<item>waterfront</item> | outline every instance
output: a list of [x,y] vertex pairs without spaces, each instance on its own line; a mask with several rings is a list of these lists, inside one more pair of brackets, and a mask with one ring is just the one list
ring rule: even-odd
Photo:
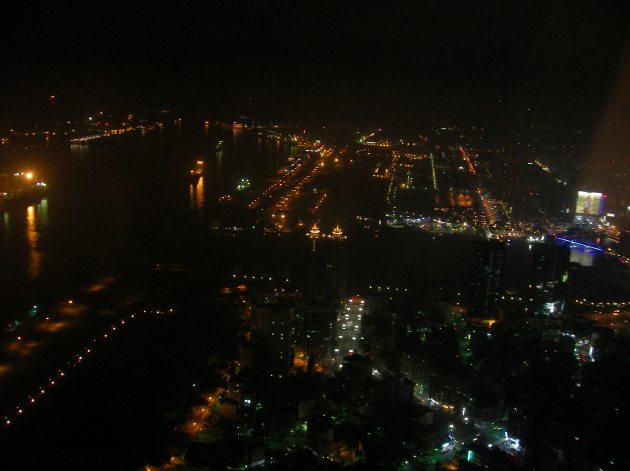
[[[0,220],[0,296],[3,301],[0,313],[0,324],[5,326],[17,319],[24,319],[35,305],[46,309],[89,290],[102,279],[116,280],[101,296],[101,308],[111,309],[148,297],[154,290],[151,284],[151,269],[155,263],[180,265],[195,272],[195,289],[209,293],[217,290],[228,276],[235,272],[288,275],[298,281],[305,278],[304,268],[309,249],[300,232],[265,237],[259,228],[249,231],[249,223],[259,217],[255,213],[238,210],[259,193],[296,152],[295,144],[239,130],[222,130],[197,123],[183,124],[94,141],[88,145],[54,146],[32,149],[22,155],[7,156],[7,165],[32,166],[51,183],[46,198],[27,204],[16,204],[3,208]],[[357,214],[377,219],[383,214],[384,186],[370,177],[370,160],[332,170],[325,176],[332,193],[318,214],[326,231],[340,223],[351,237],[349,245],[348,290],[360,290],[373,283],[409,287],[424,295],[445,288],[455,292],[466,282],[470,261],[470,238],[466,236],[433,235],[415,230],[382,231],[379,225],[356,220]],[[528,274],[520,268],[530,259],[527,245],[516,241],[509,250],[506,288],[523,289]],[[205,176],[193,182],[186,176],[197,160],[205,161]],[[241,227],[237,237],[215,229],[230,224]],[[251,181],[252,189],[239,192],[236,187],[244,177]],[[218,202],[226,194],[234,198],[229,204]]]
[[[55,454],[56,469],[81,467],[89,454],[92,469],[132,469],[144,463],[163,461],[174,423],[167,415],[188,399],[197,376],[208,371],[203,361],[214,355],[229,359],[238,329],[231,312],[212,302],[233,274],[288,280],[289,285],[305,285],[314,246],[302,231],[266,233],[261,226],[249,229],[259,213],[237,210],[264,188],[295,150],[294,144],[239,130],[208,129],[195,123],[93,141],[88,145],[43,148],[37,157],[22,159],[45,175],[51,186],[46,198],[34,203],[16,204],[3,211],[1,258],[3,325],[19,314],[31,322],[3,335],[0,377],[0,400],[9,419],[2,444],[9,449],[19,442],[29,450],[29,460],[18,457],[23,470],[48,462],[38,457]],[[379,218],[385,196],[385,186],[371,177],[372,163],[348,160],[324,175],[330,193],[318,216],[325,231],[340,223],[344,227],[347,293],[364,292],[372,286],[385,290],[407,289],[417,300],[453,299],[468,281],[472,244],[470,235],[434,234],[409,228],[394,229],[355,217]],[[506,288],[523,291],[529,272],[523,269],[531,259],[527,243],[513,242],[507,246]],[[174,313],[162,317],[144,313],[122,327],[136,308],[175,309]],[[191,182],[188,173],[198,159],[205,162],[205,174]],[[240,193],[236,188],[246,177],[253,188]],[[221,195],[233,195],[232,206],[218,202]],[[225,141],[220,154],[216,149],[219,139]]]
[[[39,456],[56,454],[59,461],[50,465],[80,467],[89,453],[98,463],[96,469],[130,469],[147,461],[161,461],[172,430],[163,410],[172,410],[190,394],[190,384],[202,371],[199,360],[215,353],[228,356],[235,329],[217,306],[198,308],[203,299],[213,299],[232,272],[267,274],[304,278],[303,266],[311,246],[302,233],[265,236],[261,231],[243,231],[236,236],[212,230],[222,210],[217,197],[230,192],[243,176],[252,180],[252,193],[262,187],[286,161],[293,146],[238,131],[208,131],[175,127],[142,135],[126,135],[79,146],[45,148],[27,163],[39,168],[50,183],[50,192],[39,202],[12,205],[3,211],[1,258],[3,326],[17,317],[24,321],[17,330],[3,333],[2,369],[0,395],[7,420],[2,452],[20,443],[30,458],[14,457],[14,469],[29,469],[44,462]],[[357,262],[349,266],[350,289],[371,283],[396,283],[416,272],[419,259],[431,264],[426,246],[408,254],[403,273],[385,273],[376,280],[366,276],[376,266],[387,266],[392,253],[385,251],[376,257],[374,232],[348,227],[357,244],[353,248]],[[167,319],[141,318],[125,329],[118,323],[133,307],[146,303],[170,302],[184,307]],[[431,236],[407,232],[390,234],[394,251],[403,243],[411,247],[417,236],[430,240]],[[185,174],[199,158],[207,162],[206,174],[192,185]],[[165,278],[152,269],[156,263],[183,267],[187,271],[168,273]],[[119,444],[106,450],[100,444],[115,435]],[[417,281],[434,278],[427,268]],[[223,152],[217,156],[216,141],[224,140]],[[339,215],[346,224],[353,219],[348,215]],[[28,314],[36,304],[38,310],[31,319]],[[28,453],[31,443],[40,451]],[[117,394],[124,384],[124,400]],[[111,331],[116,324],[121,334]]]
[[[221,131],[192,124],[184,129],[173,127],[151,132],[114,137],[86,145],[60,146],[31,150],[25,156],[11,156],[10,164],[31,165],[44,174],[51,188],[45,198],[31,204],[17,204],[2,209],[0,237],[0,292],[3,302],[0,320],[3,324],[28,311],[32,305],[49,305],[72,297],[103,277],[124,275],[141,286],[153,263],[179,264],[202,271],[218,285],[234,270],[263,271],[275,263],[273,258],[261,257],[257,245],[258,233],[241,236],[238,241],[210,232],[230,210],[217,202],[221,195],[228,194],[245,199],[261,189],[295,150],[294,145],[235,130]],[[353,197],[360,202],[342,212],[338,204],[325,205],[323,216],[330,225],[339,222],[369,245],[374,232],[356,230],[351,226],[356,214],[361,214],[360,200],[371,197],[370,204],[363,202],[364,208],[371,208],[380,197],[372,188],[357,197],[362,183],[357,176],[357,184],[347,186],[348,178],[337,184],[344,193],[336,198],[345,202]],[[200,158],[206,162],[207,169],[203,179],[193,185],[185,178],[189,168]],[[450,252],[449,244],[439,238],[437,244],[443,247],[437,251],[416,247],[410,260],[415,264],[434,253]],[[284,234],[278,256],[286,249],[302,253],[302,240],[296,235]],[[252,190],[240,196],[234,188],[243,176],[252,180]],[[396,283],[388,274],[383,280],[360,280],[358,284],[370,281]],[[375,254],[358,261],[359,266],[379,257]],[[216,151],[217,140],[224,140],[225,144],[221,154]],[[425,234],[419,234],[426,244],[435,239]],[[407,270],[427,271],[413,264]],[[268,241],[268,251],[277,244]],[[437,278],[448,277],[437,270]],[[370,247],[365,247],[365,253],[374,252]],[[427,266],[435,265],[426,259]],[[292,244],[284,241],[296,239]]]

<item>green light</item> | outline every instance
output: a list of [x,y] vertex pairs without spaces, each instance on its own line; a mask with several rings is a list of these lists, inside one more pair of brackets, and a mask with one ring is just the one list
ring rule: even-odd
[[431,163],[432,180],[433,186],[434,191],[437,191],[438,187],[437,186],[437,182],[435,168],[434,161],[434,157],[432,153],[429,154]]

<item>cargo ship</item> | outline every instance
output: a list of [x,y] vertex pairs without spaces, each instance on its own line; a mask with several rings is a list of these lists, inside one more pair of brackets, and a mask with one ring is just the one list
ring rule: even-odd
[[0,174],[0,204],[35,199],[43,196],[47,190],[47,184],[41,179],[36,177],[35,173],[28,171],[22,171],[11,174]]

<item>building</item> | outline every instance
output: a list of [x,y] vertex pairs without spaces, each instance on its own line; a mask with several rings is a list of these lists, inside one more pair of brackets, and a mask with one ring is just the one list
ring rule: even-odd
[[309,248],[309,252],[307,256],[307,283],[305,292],[306,298],[317,299],[337,299],[344,296],[346,280],[345,274],[346,270],[345,251],[345,238],[337,236],[333,236],[328,239],[318,239],[316,244]]
[[473,260],[471,278],[469,289],[469,295],[471,308],[470,313],[480,315],[493,315],[499,312],[500,306],[500,302],[503,291],[504,278],[505,274],[505,259],[506,253],[505,244],[501,241],[497,239],[491,239],[489,240],[479,240],[474,242],[473,253]]
[[533,262],[532,285],[557,285],[565,281],[568,273],[570,255],[570,251],[568,247],[560,245],[556,245],[552,240],[547,242],[534,244],[533,249]]
[[294,340],[295,344],[295,354],[294,367],[310,373],[314,371],[320,372],[328,366],[330,349],[334,341],[336,330],[336,322],[338,315],[339,303],[323,299],[308,300],[300,305],[296,312],[296,323]]
[[578,222],[600,217],[603,213],[604,201],[607,195],[597,192],[578,191],[575,212],[575,220]]
[[270,296],[260,300],[253,308],[253,317],[255,324],[257,343],[264,362],[268,369],[269,376],[282,378],[287,376],[292,363],[292,325],[295,311],[293,298]]
[[531,312],[536,315],[551,316],[556,316],[562,313],[564,302],[564,285],[567,280],[570,257],[570,249],[565,246],[557,245],[552,241],[544,243],[535,244],[533,248],[533,259],[530,285]]

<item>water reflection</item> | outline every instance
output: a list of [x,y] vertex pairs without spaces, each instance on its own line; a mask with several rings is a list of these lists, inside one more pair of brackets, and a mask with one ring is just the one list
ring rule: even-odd
[[194,211],[202,209],[204,205],[205,195],[204,177],[202,175],[196,182],[189,185],[189,192],[190,210]]
[[41,265],[42,255],[38,248],[39,235],[37,229],[37,215],[35,206],[31,205],[26,209],[26,223],[25,234],[28,251],[27,268],[28,266],[28,275],[30,279],[36,279],[41,270]]
[[40,229],[45,229],[48,224],[48,207],[47,198],[43,198],[37,206],[37,213],[38,225]]
[[579,265],[588,267],[593,266],[594,262],[595,255],[590,251],[572,247],[570,253],[570,263],[578,263]]
[[72,143],[70,146],[70,150],[71,154],[78,156],[87,156],[90,152],[90,148],[88,144],[86,143]]
[[197,207],[202,208],[204,204],[205,192],[204,182],[204,178],[203,176],[199,178],[199,179],[196,186],[195,199],[196,197]]
[[6,239],[9,239],[10,233],[10,217],[9,213],[5,211],[3,214],[3,222],[4,234]]
[[222,176],[223,158],[223,150],[222,149],[216,151],[216,166],[215,173],[216,171],[215,179],[216,179],[220,180]]

